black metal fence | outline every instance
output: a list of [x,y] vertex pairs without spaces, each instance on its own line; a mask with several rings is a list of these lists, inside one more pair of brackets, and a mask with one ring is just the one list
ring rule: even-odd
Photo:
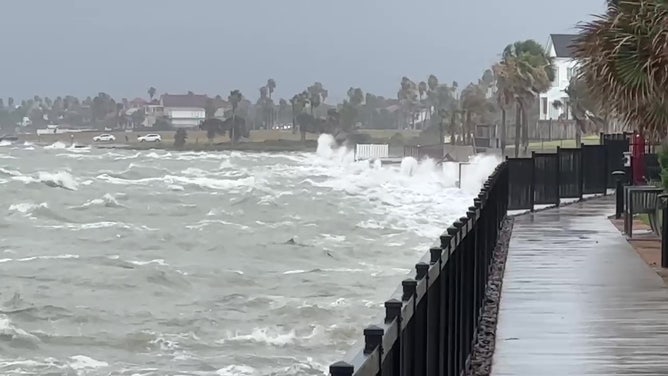
[[509,210],[530,209],[534,208],[534,201],[535,197],[534,192],[535,180],[534,175],[535,171],[533,158],[513,158],[506,161],[509,171]]
[[560,199],[560,181],[559,158],[557,153],[534,153],[531,154],[534,161],[534,204],[546,204],[559,205]]
[[[619,133],[617,134],[601,134],[600,139],[600,144],[605,146],[608,153],[607,164],[607,172],[606,176],[610,176],[615,171],[623,171],[625,170],[623,153],[630,151],[631,139],[634,133]],[[613,179],[607,179],[607,188],[615,188],[615,183]]]
[[646,179],[649,181],[659,181],[660,179],[661,167],[658,158],[658,154],[645,154],[644,158],[645,162],[645,169]]
[[385,302],[385,316],[383,322],[364,329],[364,342],[361,349],[348,356],[347,360],[331,365],[329,371],[332,376],[411,375],[461,375],[469,362],[480,317],[494,249],[497,242],[502,223],[508,208],[509,162],[502,162],[488,179],[464,217],[454,223],[440,238],[440,246],[430,249],[428,261],[417,263],[415,279],[404,280],[401,287],[390,300]]
[[557,153],[559,160],[559,182],[560,198],[583,198],[583,177],[582,156],[582,149],[578,148],[558,148]]
[[533,210],[535,205],[559,205],[561,199],[570,198],[580,199],[586,194],[606,194],[609,187],[615,183],[611,172],[624,169],[623,162],[623,155],[629,149],[628,139],[622,137],[606,139],[602,145],[583,145],[579,148],[557,148],[557,153],[533,153],[531,158],[508,158],[510,182],[509,197],[509,210]]
[[606,147],[603,145],[582,145],[582,157],[583,179],[583,194],[595,194],[606,193],[608,184],[607,153]]

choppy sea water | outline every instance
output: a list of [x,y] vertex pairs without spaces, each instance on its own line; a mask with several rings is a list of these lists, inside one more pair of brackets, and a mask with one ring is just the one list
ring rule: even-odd
[[354,161],[350,152],[330,146],[331,139],[323,135],[317,153],[268,154],[232,152],[210,153],[76,149],[60,144],[43,147],[27,144],[0,143],[0,330],[0,375],[320,375],[362,337],[362,328],[382,315],[384,302],[446,226],[465,212],[483,181],[499,161],[482,157],[466,168],[464,188],[456,189],[457,168],[407,159],[399,166],[382,166]]

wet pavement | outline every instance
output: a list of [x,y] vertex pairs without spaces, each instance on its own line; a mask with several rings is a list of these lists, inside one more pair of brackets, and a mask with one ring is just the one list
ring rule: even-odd
[[499,314],[492,374],[496,376],[517,375],[668,375],[668,290],[658,275],[641,259],[607,217],[614,212],[614,203],[611,196],[516,218],[508,254]]

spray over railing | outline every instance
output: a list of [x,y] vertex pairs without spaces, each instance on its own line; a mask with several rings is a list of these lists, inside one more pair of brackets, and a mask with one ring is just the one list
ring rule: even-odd
[[364,340],[343,361],[330,365],[329,372],[333,376],[410,375],[460,375],[468,366],[473,349],[475,334],[478,327],[493,254],[507,210],[508,196],[508,163],[503,161],[492,173],[464,217],[453,223],[441,237],[438,246],[431,248],[423,260],[415,266],[415,277],[403,281],[401,286],[385,304],[385,316],[382,321],[363,330]]

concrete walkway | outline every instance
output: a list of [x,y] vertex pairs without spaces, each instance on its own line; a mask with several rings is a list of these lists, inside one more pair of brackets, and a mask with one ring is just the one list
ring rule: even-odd
[[614,213],[614,201],[609,197],[517,217],[510,244],[501,301],[492,374],[496,376],[517,375],[537,376],[598,375],[668,375],[668,291],[659,276],[646,265],[606,217]]

